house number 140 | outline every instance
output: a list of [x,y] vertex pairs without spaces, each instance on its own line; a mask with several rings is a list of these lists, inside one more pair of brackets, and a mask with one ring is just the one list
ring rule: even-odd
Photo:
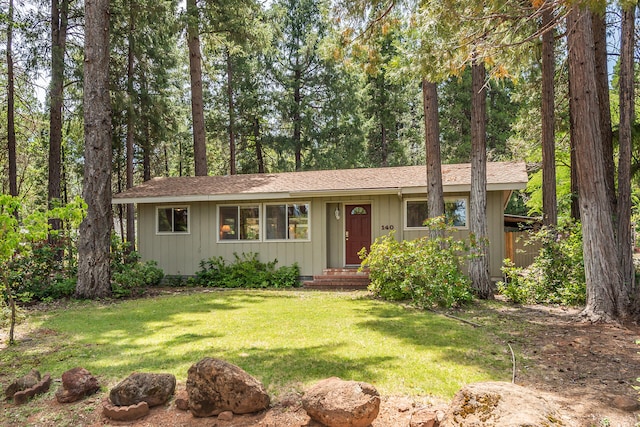
[[394,225],[382,225],[381,228],[383,230],[392,230],[394,229]]

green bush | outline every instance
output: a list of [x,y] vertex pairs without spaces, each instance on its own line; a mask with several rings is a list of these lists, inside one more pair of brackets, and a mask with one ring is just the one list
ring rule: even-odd
[[526,268],[516,268],[510,260],[506,260],[502,269],[506,281],[498,283],[498,290],[510,300],[517,303],[547,303],[569,305],[583,305],[586,300],[586,287],[582,249],[582,231],[579,223],[568,223],[555,229],[547,227],[531,234],[527,244],[540,244],[540,249],[532,264]]
[[437,219],[427,224],[432,232],[439,232],[438,236],[432,238],[426,237],[414,240],[397,242],[393,231],[387,235],[380,237],[372,244],[369,252],[364,251],[360,253],[363,268],[368,267],[371,283],[369,288],[375,295],[388,300],[411,300],[414,305],[421,308],[430,308],[435,306],[450,307],[463,304],[472,300],[470,281],[462,271],[462,263],[469,248],[464,242],[454,239],[450,231],[441,219]]
[[154,286],[160,283],[164,275],[163,271],[157,265],[155,261],[140,262],[140,255],[136,252],[127,250],[129,243],[120,241],[118,237],[114,235],[112,239],[111,262],[111,268],[112,276],[111,283],[113,296],[118,298],[141,294],[147,286]]
[[76,266],[66,266],[59,258],[58,247],[52,246],[45,240],[31,243],[31,251],[26,254],[19,253],[7,264],[8,277],[16,295],[30,295],[31,299],[39,301],[63,298],[71,296],[75,291],[75,284]]
[[257,253],[240,254],[234,253],[234,262],[229,264],[221,257],[214,257],[200,262],[200,269],[193,278],[188,281],[190,286],[205,286],[231,288],[287,288],[299,286],[299,268],[297,264],[276,268],[277,260],[265,263],[259,262]]

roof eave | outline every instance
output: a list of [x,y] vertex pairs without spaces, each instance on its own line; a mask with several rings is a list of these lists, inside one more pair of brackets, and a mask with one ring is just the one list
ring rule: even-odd
[[[112,200],[112,204],[150,204],[173,203],[208,202],[263,200],[285,199],[292,198],[305,198],[346,196],[381,195],[425,194],[427,190],[426,185],[416,187],[408,187],[338,190],[327,190],[257,193],[239,193],[208,195],[189,195],[145,197],[119,197]],[[499,183],[487,185],[487,191],[505,191],[520,190],[526,188],[526,182],[518,182],[514,183]],[[457,184],[455,185],[445,185],[443,189],[444,193],[466,192],[470,191],[470,184]]]

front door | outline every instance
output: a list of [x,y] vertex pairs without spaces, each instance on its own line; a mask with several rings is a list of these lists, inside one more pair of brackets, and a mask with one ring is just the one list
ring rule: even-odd
[[345,238],[346,242],[345,246],[346,262],[347,265],[355,265],[361,263],[358,253],[363,247],[369,249],[371,242],[371,205],[367,204],[359,204],[355,205],[346,205],[344,211],[346,213],[345,226]]

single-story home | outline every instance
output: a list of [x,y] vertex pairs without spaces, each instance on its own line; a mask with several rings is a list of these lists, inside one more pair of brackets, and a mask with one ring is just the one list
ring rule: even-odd
[[[321,274],[326,269],[352,267],[360,264],[358,252],[379,237],[395,230],[397,239],[414,239],[428,234],[423,224],[427,216],[426,166],[397,167],[236,175],[229,176],[163,177],[150,180],[114,196],[113,204],[137,203],[138,221],[138,250],[143,260],[155,260],[167,275],[194,275],[201,260],[217,256],[233,261],[233,253],[257,253],[263,262],[277,259],[280,265],[299,264],[301,276],[306,277]],[[490,249],[490,275],[495,278],[501,277],[500,269],[505,253],[503,213],[512,191],[525,188],[527,181],[526,164],[518,162],[496,162],[487,164],[487,208]],[[470,164],[465,164],[442,165],[443,186],[447,215],[461,238],[467,236],[469,222]]]

